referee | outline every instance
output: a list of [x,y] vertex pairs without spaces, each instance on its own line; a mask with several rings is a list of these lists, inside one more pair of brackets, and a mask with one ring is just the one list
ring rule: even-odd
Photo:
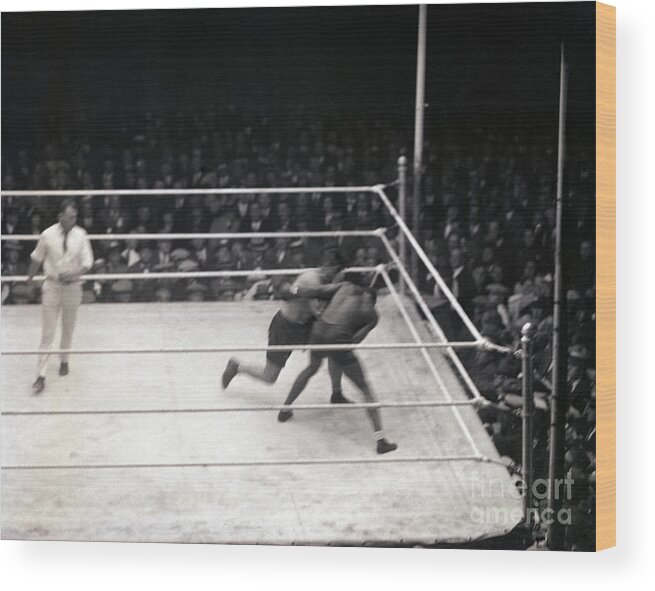
[[[50,349],[54,340],[57,324],[60,314],[62,319],[61,349],[70,349],[78,309],[82,299],[82,282],[79,278],[93,266],[93,253],[86,231],[76,225],[78,212],[75,203],[71,200],[64,200],[59,207],[58,222],[43,231],[33,252],[28,272],[28,285],[42,265],[46,277],[42,287],[42,335],[39,349],[44,350]],[[41,393],[45,386],[47,354],[40,354],[38,358],[36,380],[32,387],[35,394]],[[67,354],[61,354],[59,375],[66,376],[69,370]]]

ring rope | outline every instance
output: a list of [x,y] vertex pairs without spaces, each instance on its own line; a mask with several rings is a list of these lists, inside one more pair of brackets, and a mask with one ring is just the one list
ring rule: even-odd
[[[391,245],[387,237],[383,235],[381,238],[384,245],[399,271],[405,279],[406,283],[409,288],[431,327],[436,334],[443,342],[447,342],[447,339],[441,328],[435,320],[433,315],[412,279],[407,271],[400,258]],[[450,347],[448,353],[451,359],[474,396],[481,396],[477,387],[473,382],[459,359],[454,353]]]
[[275,195],[282,194],[327,193],[377,192],[378,187],[384,187],[384,184],[375,186],[319,187],[253,188],[205,188],[183,189],[118,189],[104,190],[100,189],[88,190],[79,189],[73,190],[5,190],[0,191],[1,196],[30,197],[63,197],[67,196],[74,197],[119,195],[120,196],[156,196],[169,195],[173,196],[186,195],[245,195],[265,193]]
[[[280,238],[297,238],[352,237],[378,237],[380,231],[376,230],[342,230],[309,232],[311,231],[279,232],[207,233],[131,233],[87,234],[88,239],[96,241],[132,240],[182,240],[205,239],[211,240],[234,239],[248,239],[259,238],[263,239]],[[1,234],[0,239],[10,241],[35,241],[39,239],[40,234]]]
[[382,185],[377,185],[374,190],[380,197],[394,219],[396,223],[414,249],[421,260],[437,283],[442,292],[449,301],[451,305],[467,328],[476,340],[483,340],[482,336],[476,327],[465,312],[445,282],[432,263],[387,196],[384,192]]
[[[426,344],[422,340],[403,304],[398,293],[394,288],[388,273],[385,268],[382,273],[382,277],[390,291],[400,313],[417,345],[422,345]],[[441,391],[445,394],[446,390],[445,384],[436,368],[432,359],[427,352],[427,347],[421,346],[421,352],[435,380],[439,386]]]
[[477,347],[478,343],[470,341],[447,343],[439,342],[419,343],[374,343],[338,344],[267,345],[247,345],[233,346],[161,348],[112,349],[108,348],[80,349],[73,348],[67,349],[27,349],[2,351],[0,355],[13,356],[22,355],[79,354],[155,354],[178,353],[205,353],[238,352],[284,351],[297,350],[307,351],[370,350],[399,349],[442,348],[451,347],[472,348]]
[[233,407],[196,408],[162,409],[74,410],[22,411],[2,411],[0,417],[37,416],[113,415],[150,414],[182,414],[205,413],[242,412],[258,412],[288,410],[351,410],[375,408],[422,408],[460,406],[475,406],[477,402],[473,400],[448,401],[444,400],[435,400],[431,401],[398,402],[354,403],[332,403],[281,405],[256,405]]
[[162,463],[118,464],[80,464],[74,465],[68,464],[18,465],[5,465],[1,466],[2,471],[33,470],[75,470],[98,469],[188,468],[205,468],[218,467],[222,468],[239,467],[261,467],[307,465],[362,464],[414,463],[427,462],[445,462],[468,461],[493,463],[505,466],[500,461],[483,456],[467,455],[451,455],[453,456],[397,457],[374,458],[370,457],[299,459],[287,460],[250,460],[227,462]]
[[[209,271],[191,271],[185,272],[177,271],[171,272],[121,273],[87,274],[80,276],[79,281],[98,281],[126,279],[131,280],[178,279],[193,278],[243,277],[263,275],[268,276],[276,276],[297,275],[311,268],[295,268],[293,269],[264,269]],[[1,282],[26,282],[29,277],[25,275],[1,276]],[[376,271],[377,267],[352,267],[344,270],[348,272],[371,272]],[[46,276],[40,275],[33,277],[34,281],[46,280]]]

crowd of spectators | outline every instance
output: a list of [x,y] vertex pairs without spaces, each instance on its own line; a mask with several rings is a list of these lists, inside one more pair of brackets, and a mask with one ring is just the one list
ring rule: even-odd
[[[428,256],[485,338],[518,351],[522,327],[529,322],[534,332],[534,373],[536,396],[535,435],[535,474],[537,478],[548,478],[548,406],[552,385],[552,345],[555,225],[555,160],[550,141],[529,143],[525,138],[510,139],[495,132],[464,148],[454,143],[440,153],[441,175],[427,178],[422,214],[420,236]],[[566,418],[566,469],[574,484],[563,504],[572,519],[565,532],[568,549],[588,550],[594,547],[595,525],[595,226],[593,203],[593,164],[579,152],[572,154],[567,184],[567,204],[563,247],[568,335],[568,408]],[[481,394],[496,404],[480,412],[482,418],[500,453],[507,457],[509,465],[519,466],[522,460],[520,360],[511,354],[503,355],[487,350],[460,353]],[[420,285],[429,306],[450,340],[470,338],[460,319],[426,269],[421,267]]]
[[[536,395],[536,475],[547,476],[547,411],[552,375],[551,344],[554,260],[556,140],[552,128],[466,125],[427,129],[419,238],[428,256],[485,338],[517,349],[522,325],[530,322],[534,328]],[[241,117],[233,110],[225,114],[207,113],[180,120],[149,114],[141,122],[98,135],[64,132],[54,139],[35,138],[32,143],[10,142],[2,161],[2,189],[104,189],[268,187],[299,187],[374,184],[395,179],[398,156],[406,152],[405,131],[379,121],[350,121],[326,115],[317,120],[299,110],[275,121],[267,116]],[[129,279],[87,281],[84,286],[85,302],[269,299],[275,296],[275,286],[260,271],[313,266],[325,245],[337,246],[353,266],[373,266],[386,260],[378,240],[366,238],[279,238],[94,241],[95,273],[144,273],[161,271],[236,270],[249,272],[237,278],[147,280]],[[180,195],[154,198],[108,195],[80,198],[78,224],[92,234],[271,232],[393,228],[393,221],[379,200],[366,193],[263,195]],[[573,144],[567,164],[567,198],[576,206],[567,211],[566,276],[569,336],[569,405],[566,431],[566,468],[574,480],[573,495],[565,501],[574,516],[566,537],[569,549],[593,548],[595,489],[595,274],[593,161]],[[481,393],[497,405],[480,413],[501,454],[518,464],[521,460],[520,399],[519,360],[483,349],[462,357]],[[54,221],[55,205],[50,198],[15,199],[3,197],[2,234],[37,234]],[[419,288],[449,338],[463,337],[461,322],[425,268],[419,266]],[[7,240],[3,244],[2,275],[25,275],[32,243]],[[38,289],[3,283],[2,304],[38,302]]]

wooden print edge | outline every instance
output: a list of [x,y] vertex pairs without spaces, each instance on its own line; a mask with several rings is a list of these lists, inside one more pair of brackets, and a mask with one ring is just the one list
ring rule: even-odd
[[597,345],[596,368],[597,397],[596,402],[597,437],[596,494],[596,550],[602,550],[616,545],[616,144],[616,8],[605,4],[596,3],[596,249],[597,299],[596,303],[597,325],[596,331]]

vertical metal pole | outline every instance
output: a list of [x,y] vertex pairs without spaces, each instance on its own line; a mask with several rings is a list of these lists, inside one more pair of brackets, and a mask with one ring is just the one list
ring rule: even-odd
[[[401,156],[398,160],[398,177],[399,181],[398,196],[398,204],[399,214],[404,221],[406,217],[407,169],[407,157]],[[406,239],[404,233],[399,230],[399,255],[403,265],[407,266]],[[399,293],[405,294],[405,281],[401,273],[399,279]]]
[[533,435],[534,402],[533,381],[533,370],[532,366],[534,329],[531,323],[526,323],[522,328],[522,336],[521,340],[522,350],[522,396],[523,400],[522,415],[522,459],[524,492],[523,493],[523,510],[526,526],[531,526],[531,511],[533,507],[533,480],[534,476],[533,461],[533,452],[534,448]]
[[[427,8],[426,4],[420,4],[419,9],[419,18],[417,52],[416,96],[415,109],[415,127],[413,173],[412,230],[417,239],[422,240],[419,231],[422,161],[424,126],[425,86],[425,67]],[[411,272],[414,282],[418,284],[418,261],[417,254],[412,251],[411,262]]]
[[561,550],[564,546],[564,527],[558,520],[558,514],[562,504],[562,496],[564,492],[565,417],[567,404],[567,360],[566,296],[563,281],[563,227],[564,214],[563,187],[563,175],[565,156],[565,134],[567,95],[567,71],[564,54],[564,46],[562,45],[561,54],[559,124],[558,143],[556,226],[555,247],[554,309],[553,326],[553,388],[551,401],[548,495],[548,506],[550,517],[547,539],[548,547],[553,550]]

